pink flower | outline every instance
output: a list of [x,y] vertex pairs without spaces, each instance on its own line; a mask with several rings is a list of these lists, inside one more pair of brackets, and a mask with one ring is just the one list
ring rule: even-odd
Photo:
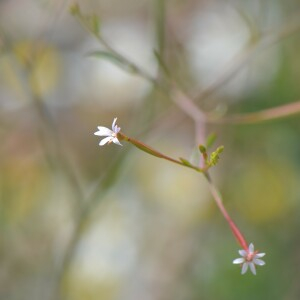
[[251,243],[248,248],[248,250],[238,250],[239,254],[243,257],[239,258],[238,258],[233,261],[233,264],[242,264],[242,269],[241,274],[245,274],[247,272],[248,268],[249,266],[251,271],[255,276],[256,274],[256,269],[255,265],[263,266],[265,263],[264,261],[260,259],[261,257],[265,256],[265,253],[258,253],[258,251],[254,251],[254,245]]
[[117,118],[114,118],[112,125],[112,130],[111,130],[108,128],[100,126],[98,126],[98,131],[94,133],[94,135],[101,136],[105,136],[105,138],[100,141],[99,145],[102,146],[108,143],[109,144],[112,142],[121,146],[122,146],[117,137],[119,132],[121,128],[116,125],[116,122]]

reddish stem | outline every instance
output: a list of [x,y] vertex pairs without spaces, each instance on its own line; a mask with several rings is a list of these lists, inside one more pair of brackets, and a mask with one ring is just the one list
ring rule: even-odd
[[212,181],[208,173],[209,172],[204,173],[204,174],[209,184],[209,187],[212,195],[216,203],[224,217],[227,221],[233,233],[241,247],[247,251],[248,251],[248,244],[240,231],[229,215],[223,204],[222,198],[220,194],[212,182]]

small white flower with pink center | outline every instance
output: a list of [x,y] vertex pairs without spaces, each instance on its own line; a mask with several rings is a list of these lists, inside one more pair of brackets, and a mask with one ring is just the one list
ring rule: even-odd
[[255,276],[256,274],[256,269],[255,265],[263,266],[265,263],[264,261],[260,259],[261,257],[265,256],[265,253],[258,253],[258,251],[254,251],[254,245],[251,243],[248,248],[248,250],[238,250],[239,254],[243,257],[239,258],[238,258],[233,261],[233,264],[242,264],[242,267],[241,274],[245,274],[247,272],[248,268],[249,266],[251,271]]
[[94,135],[101,136],[105,136],[105,138],[100,141],[99,145],[102,146],[106,144],[114,143],[119,145],[122,146],[122,145],[119,141],[117,135],[118,137],[118,134],[121,129],[121,128],[116,125],[117,118],[114,118],[112,125],[112,130],[111,130],[108,128],[100,126],[98,126],[98,131],[94,133]]

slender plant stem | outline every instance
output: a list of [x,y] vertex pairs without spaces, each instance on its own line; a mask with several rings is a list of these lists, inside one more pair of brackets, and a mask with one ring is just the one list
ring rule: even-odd
[[71,263],[74,257],[75,251],[78,244],[84,231],[87,221],[91,214],[94,210],[96,205],[98,205],[108,192],[113,185],[117,180],[119,174],[125,160],[130,150],[124,150],[120,156],[114,161],[107,171],[103,173],[103,175],[97,183],[89,194],[85,198],[84,205],[81,209],[80,212],[74,222],[75,225],[69,241],[65,250],[62,257],[59,269],[58,269],[54,284],[54,300],[64,299],[63,288],[65,276],[68,272],[70,268]]
[[[130,66],[131,69],[135,70],[136,74],[152,83],[155,86],[165,95],[169,98],[186,114],[192,119],[196,122],[205,118],[205,115],[198,106],[194,104],[192,99],[188,96],[186,94],[179,86],[175,84],[173,80],[167,76],[166,78],[172,87],[172,91],[171,96],[168,89],[158,78],[151,75],[146,71],[132,61],[116,50],[106,41],[102,35],[91,30],[87,25],[82,18],[81,14],[75,14],[76,17],[82,25],[85,28],[105,47],[107,51],[119,58],[125,65]],[[162,37],[162,29],[164,32],[164,28],[162,28],[165,16],[163,15],[158,15],[159,20],[160,24],[157,26],[160,26],[159,30],[161,31],[158,43],[162,52],[164,43]],[[164,5],[162,3],[158,4],[163,0],[157,0],[157,5]],[[159,53],[159,60],[164,58],[160,55],[163,53]]]
[[94,35],[94,36],[109,52],[117,57],[125,64],[131,67],[131,68],[136,71],[134,72],[143,78],[147,80],[156,86],[160,87],[161,85],[159,81],[154,77],[149,74],[139,66],[133,62],[127,57],[114,49],[105,39],[104,37],[97,33],[92,31],[91,30],[83,20],[81,16],[79,15],[75,15],[78,20],[87,31]]
[[211,117],[207,118],[207,123],[222,124],[253,124],[262,122],[272,120],[289,117],[300,113],[300,100],[295,102],[268,109],[267,109],[252,113],[230,115],[220,118],[215,118]]
[[198,121],[205,122],[206,120],[206,116],[196,104],[181,90],[174,86],[173,89],[172,94],[172,98],[175,104],[187,115],[193,120],[197,123]]
[[119,133],[118,136],[120,139],[125,140],[145,152],[156,157],[161,158],[174,163],[184,166],[189,167],[197,171],[202,173],[206,179],[208,183],[210,191],[216,203],[222,214],[227,221],[232,231],[238,242],[241,246],[243,248],[247,251],[248,249],[248,245],[245,239],[240,231],[236,225],[231,218],[224,206],[223,203],[222,197],[220,193],[213,183],[208,171],[209,166],[203,169],[198,168],[192,165],[185,164],[181,161],[176,160],[159,152],[151,147],[135,139],[128,137],[122,133]]
[[[210,86],[201,92],[202,93],[193,99],[203,100],[209,96],[218,89],[235,75],[237,71],[260,51],[273,44],[291,35],[300,29],[299,12],[294,17],[290,18],[289,22],[276,31],[270,32],[255,42],[248,43],[234,59],[229,63],[227,69],[225,66],[224,70]],[[242,123],[254,123],[275,118],[279,118],[295,114],[300,112],[298,105],[293,106],[283,107],[281,112],[279,108],[272,110],[272,109],[262,112],[262,114],[258,113],[246,115],[238,115],[221,118],[216,118],[204,112],[197,106],[192,98],[188,96],[169,78],[172,87],[171,100],[186,114],[197,124],[200,120],[205,123],[231,123],[235,124]],[[87,24],[82,20],[81,16],[77,15],[77,18],[84,27],[95,36],[98,41],[109,51],[126,64],[132,67],[138,75],[151,82],[161,91],[168,96],[170,96],[168,91],[157,78],[151,76],[144,70],[113,48],[101,35],[91,31]],[[157,15],[162,23],[162,15]],[[157,5],[161,5],[158,0]],[[159,45],[163,45],[161,40]]]
[[33,91],[28,83],[29,74],[32,72],[33,65],[34,63],[33,58],[28,59],[27,63],[23,69],[11,58],[11,65],[16,74],[21,74],[17,77],[26,96],[31,103],[40,121],[41,126],[38,126],[39,139],[43,148],[45,149],[46,158],[51,165],[55,164],[61,170],[68,181],[74,192],[74,198],[76,202],[75,209],[79,210],[81,206],[81,202],[83,194],[83,191],[76,171],[69,159],[68,155],[66,154],[54,120],[48,108],[39,94]]
[[166,27],[165,29],[166,19],[166,0],[155,0],[154,4],[155,16],[156,36],[157,45],[158,49],[158,53],[162,59],[164,57],[165,41],[166,34],[165,33]]
[[179,160],[172,158],[160,152],[140,141],[133,138],[129,137],[124,134],[120,132],[118,134],[118,138],[122,139],[120,140],[125,140],[133,145],[139,149],[153,156],[164,159],[166,160],[185,167],[191,168],[199,172],[202,172],[207,169],[202,169],[195,166],[191,164],[187,161]]
[[247,251],[248,249],[248,244],[245,239],[244,237],[236,225],[233,221],[225,208],[223,204],[222,196],[213,183],[211,178],[208,172],[205,172],[204,175],[208,183],[210,191],[214,199],[222,214],[227,221],[232,231],[238,242],[241,246],[243,248]]

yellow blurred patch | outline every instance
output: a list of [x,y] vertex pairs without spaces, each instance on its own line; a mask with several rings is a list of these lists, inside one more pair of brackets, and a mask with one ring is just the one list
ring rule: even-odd
[[115,280],[111,278],[102,280],[100,279],[82,276],[78,273],[74,274],[67,274],[69,275],[67,279],[64,283],[63,290],[63,294],[69,298],[75,300],[87,299],[91,300],[106,299],[106,300],[115,299],[118,293],[120,284],[117,278]]
[[20,62],[25,66],[29,66],[29,76],[28,80],[31,88],[33,92],[39,96],[43,96],[52,90],[56,86],[59,79],[60,69],[59,71],[60,64],[60,60],[58,54],[53,47],[47,45],[41,44],[35,44],[26,42],[16,45],[15,50],[16,55]]
[[236,188],[234,193],[236,201],[237,210],[244,216],[252,222],[257,223],[263,223],[278,219],[281,216],[285,215],[291,207],[291,189],[293,174],[293,170],[289,170],[288,166],[275,164],[271,166],[269,163],[261,161],[254,161],[250,166],[250,163],[242,176],[237,176],[234,180]]
[[2,179],[2,193],[3,195],[1,204],[5,212],[5,214],[9,223],[18,223],[29,217],[39,203],[42,198],[43,192],[45,192],[45,177],[43,171],[35,164],[31,161],[28,161],[17,159],[6,161],[4,168],[5,175]]
[[2,58],[0,63],[1,71],[1,75],[8,87],[20,94],[24,94],[33,93],[38,96],[45,96],[55,88],[59,80],[60,70],[60,58],[58,52],[51,46],[40,43],[35,43],[28,41],[16,43],[13,48],[12,52]]

